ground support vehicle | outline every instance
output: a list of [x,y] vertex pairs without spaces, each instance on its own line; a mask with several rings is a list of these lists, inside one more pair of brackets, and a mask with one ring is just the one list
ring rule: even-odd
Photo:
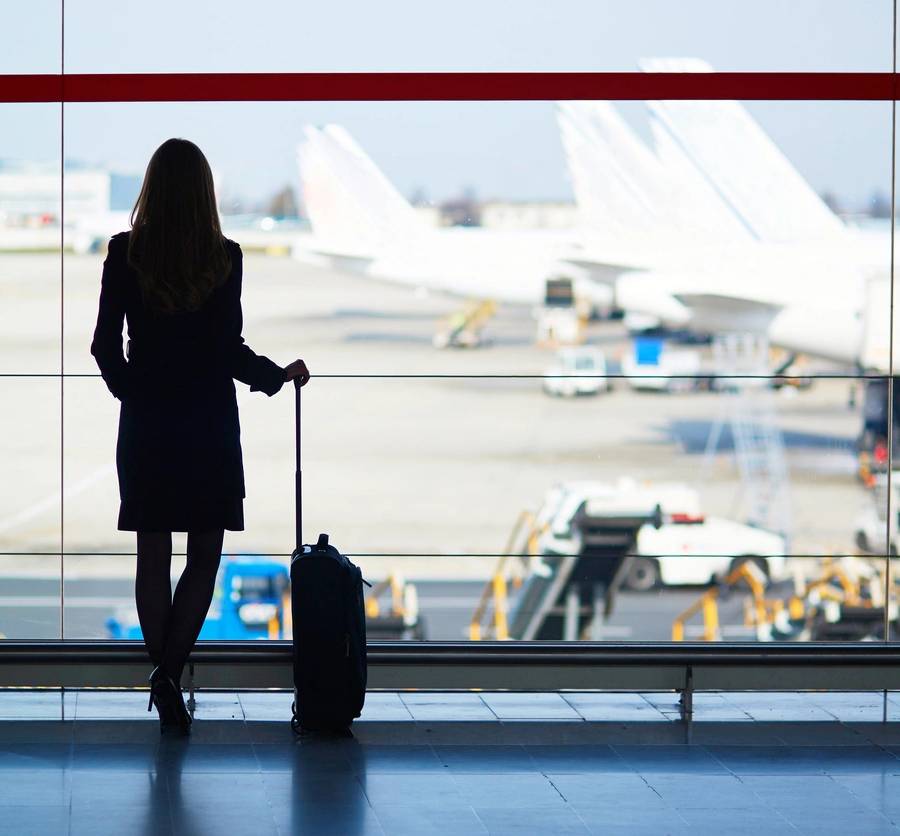
[[[278,562],[250,557],[234,557],[223,560],[210,609],[199,636],[203,640],[285,639],[291,636],[290,580],[287,567]],[[392,573],[387,580],[375,585],[366,598],[366,617],[367,633],[379,639],[424,639],[424,625],[419,617],[416,589]],[[118,612],[105,623],[109,637],[115,639],[142,639],[142,633],[134,609],[125,609]],[[387,590],[391,593],[391,608],[382,608],[378,598]]]
[[673,347],[661,338],[653,337],[636,337],[633,342],[633,350],[625,355],[622,360],[622,372],[625,379],[632,388],[639,391],[659,391],[666,392],[691,390],[706,382],[702,377],[701,354],[698,349]]
[[556,363],[545,372],[543,380],[543,391],[549,395],[572,397],[580,395],[595,395],[611,388],[609,378],[605,377],[607,370],[606,358],[601,350],[592,347],[565,348],[558,352]]

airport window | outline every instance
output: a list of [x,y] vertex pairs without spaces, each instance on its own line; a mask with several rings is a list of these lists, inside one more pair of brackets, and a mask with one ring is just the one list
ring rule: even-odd
[[[241,15],[212,17],[200,3],[166,53],[155,50],[154,22],[102,14],[94,1],[66,13],[65,66],[61,66],[59,5],[39,2],[22,14],[22,30],[47,33],[34,52],[0,32],[0,234],[0,463],[0,636],[28,639],[135,638],[133,534],[116,531],[115,441],[118,411],[89,353],[106,240],[127,223],[147,158],[168,135],[192,137],[211,158],[225,232],[245,249],[244,334],[254,349],[281,362],[303,355],[315,377],[304,391],[305,535],[327,530],[374,584],[367,603],[370,637],[416,640],[768,641],[772,642],[896,640],[897,608],[894,361],[893,76],[890,4],[797,3],[765,49],[735,48],[741,31],[763,30],[778,7],[773,1],[742,10],[683,4],[669,43],[647,43],[630,11],[604,31],[572,22],[601,12],[571,1],[567,35],[539,54],[532,49],[549,8],[534,3],[521,31],[501,38],[504,20],[489,18],[470,40],[433,37],[437,28],[462,26],[463,13],[425,20],[418,4],[397,2],[410,24],[332,49],[346,30],[324,5],[300,21],[292,4],[270,4],[284,19],[265,50],[241,42]],[[271,400],[238,386],[247,486],[246,531],[227,534],[217,594],[201,639],[287,638],[287,569],[293,538],[293,401],[287,389]],[[223,48],[216,60],[192,57],[190,37],[205,20]],[[464,78],[487,67],[493,73],[535,71],[539,76]],[[3,76],[28,75],[26,101]],[[647,2],[644,14],[669,15],[668,4]],[[131,73],[208,73],[181,79]],[[696,54],[694,59],[651,59],[653,54]],[[384,73],[423,73],[416,81]],[[359,3],[361,22],[376,13]],[[706,29],[685,26],[704,15]]]

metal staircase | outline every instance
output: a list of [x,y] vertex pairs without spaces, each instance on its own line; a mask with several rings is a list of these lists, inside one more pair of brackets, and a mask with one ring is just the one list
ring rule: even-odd
[[786,461],[784,440],[777,422],[774,394],[769,379],[769,346],[765,336],[747,333],[730,333],[717,336],[713,343],[713,353],[718,385],[723,389],[723,407],[707,438],[704,471],[708,471],[719,445],[723,426],[727,422],[732,436],[736,460],[741,479],[738,513],[750,524],[781,534],[789,545],[792,531],[792,516],[789,475]]

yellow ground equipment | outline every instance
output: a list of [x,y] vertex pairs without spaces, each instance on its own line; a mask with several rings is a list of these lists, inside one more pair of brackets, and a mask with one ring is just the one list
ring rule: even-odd
[[[699,599],[678,616],[673,624],[672,637],[675,642],[684,640],[686,622],[700,612],[703,617],[703,641],[720,640],[718,602],[721,591],[745,582],[751,593],[744,603],[744,625],[756,629],[757,638],[762,641],[790,640],[795,641],[848,640],[862,640],[882,637],[884,632],[884,572],[876,567],[872,561],[852,556],[838,558],[825,558],[822,562],[819,575],[807,582],[795,577],[794,593],[785,600],[765,598],[765,578],[759,567],[749,562],[743,563],[729,574],[720,585],[704,592]],[[895,622],[897,617],[897,591],[895,587],[888,603],[890,621]]]
[[764,596],[767,579],[760,567],[751,561],[744,561],[727,574],[720,585],[706,590],[699,599],[679,615],[672,624],[672,641],[684,641],[686,622],[698,613],[703,614],[703,629],[702,640],[707,641],[715,641],[720,639],[718,604],[719,595],[724,590],[745,582],[751,594],[750,600],[754,619],[767,623],[769,617],[768,612],[781,602],[767,602]]
[[[365,604],[367,638],[425,640],[425,627],[419,613],[417,591],[414,585],[405,581],[398,572],[391,572],[388,577],[373,586],[366,597]],[[279,634],[280,627],[275,619],[269,625],[269,638],[278,638],[291,635],[292,621],[290,591],[284,592],[283,605],[284,619],[283,636]],[[379,599],[386,593],[390,593],[389,607],[383,607]]]
[[[417,591],[414,585],[405,581],[398,572],[390,572],[388,577],[373,586],[366,598],[365,605],[367,637],[381,638],[424,639],[424,626],[419,614]],[[390,596],[389,607],[383,608],[379,599],[388,592]]]
[[[520,588],[527,570],[526,562],[531,559],[522,555],[537,555],[541,529],[537,526],[534,513],[526,510],[520,513],[509,536],[503,553],[492,576],[485,585],[470,623],[469,638],[474,641],[491,638],[503,640],[509,639],[508,608],[508,592],[510,585],[515,589]],[[519,543],[525,544],[517,549]]]
[[482,300],[469,302],[465,308],[452,314],[444,320],[433,338],[433,343],[436,348],[468,348],[480,346],[484,343],[483,334],[484,329],[497,310],[496,303],[491,300]]
[[[884,573],[873,561],[853,556],[844,556],[839,558],[825,558],[822,562],[820,575],[807,583],[795,582],[795,594],[789,599],[787,611],[774,619],[771,629],[773,639],[812,640],[862,640],[884,636]],[[896,589],[887,604],[891,621],[896,620]]]

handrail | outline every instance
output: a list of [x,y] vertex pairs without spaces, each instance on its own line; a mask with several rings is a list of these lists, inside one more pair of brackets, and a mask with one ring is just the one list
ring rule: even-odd
[[[529,558],[537,554],[539,537],[547,527],[545,523],[539,530],[536,526],[536,515],[526,508],[518,516],[509,535],[503,552],[492,576],[486,582],[470,622],[469,637],[471,641],[480,641],[485,633],[482,628],[482,623],[492,601],[494,606],[493,631],[495,639],[504,640],[509,639],[509,630],[507,606],[508,600],[507,564],[514,559],[523,560],[522,553],[517,553],[515,547],[522,531],[528,529],[524,547]],[[521,568],[511,575],[513,589],[520,588],[522,580]]]
[[[505,610],[499,618],[500,611],[496,599],[499,592],[502,597],[505,607],[505,577],[504,572],[506,564],[515,552],[515,546],[521,531],[528,525],[530,532],[533,527],[534,521],[534,514],[525,508],[518,516],[509,535],[505,546],[494,573],[491,578],[486,581],[470,622],[469,631],[469,638],[473,641],[480,641],[482,637],[482,622],[490,604],[492,594],[495,598],[495,633],[500,640],[507,638],[508,634],[501,634],[498,630],[501,621],[506,628]],[[530,536],[526,547],[530,547]]]
[[[691,694],[696,691],[900,690],[900,644],[871,643],[821,644],[659,644],[584,642],[413,642],[375,641],[368,644],[369,690],[486,691],[656,691],[681,692],[684,717],[690,718]],[[0,641],[0,688],[127,689],[146,688],[150,664],[142,642],[100,640],[83,642],[37,641]],[[204,642],[191,654],[183,680],[193,699],[195,691],[292,690],[292,644],[287,641],[246,641],[242,642]]]
[[[900,643],[846,642],[769,643],[751,642],[720,644],[700,642],[592,642],[536,641],[430,642],[374,641],[368,644],[369,665],[470,664],[525,663],[539,665],[722,665],[761,664],[776,666],[801,664],[836,665],[900,664]],[[130,664],[148,662],[143,642],[124,640],[5,640],[0,643],[0,664],[77,664],[98,662]],[[215,662],[238,664],[289,662],[292,656],[291,641],[270,641],[202,641],[191,655],[190,661],[196,664]]]

